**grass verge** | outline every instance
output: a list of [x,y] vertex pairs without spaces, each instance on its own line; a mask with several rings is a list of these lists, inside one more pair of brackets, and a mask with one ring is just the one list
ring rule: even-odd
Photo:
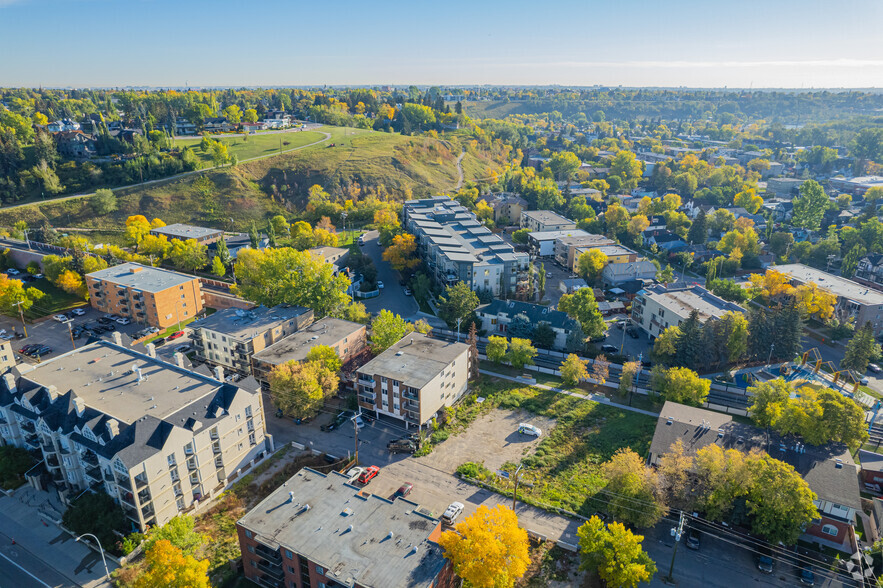
[[29,310],[24,313],[27,319],[34,319],[56,314],[62,313],[73,308],[85,305],[85,301],[78,296],[68,293],[54,285],[44,278],[30,283],[25,284],[25,287],[34,287],[43,292],[45,296],[34,304]]

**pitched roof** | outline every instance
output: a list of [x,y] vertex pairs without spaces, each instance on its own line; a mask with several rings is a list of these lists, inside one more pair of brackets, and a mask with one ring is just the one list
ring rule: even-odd
[[476,313],[496,316],[502,314],[512,319],[519,314],[525,314],[534,325],[544,322],[549,323],[551,327],[562,329],[575,329],[576,321],[568,316],[565,312],[550,309],[545,306],[512,300],[503,300],[495,299],[490,303],[476,308]]

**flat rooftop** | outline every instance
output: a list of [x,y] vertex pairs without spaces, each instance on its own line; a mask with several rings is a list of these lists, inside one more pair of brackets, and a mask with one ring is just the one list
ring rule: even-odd
[[197,278],[186,274],[131,262],[122,264],[87,274],[88,277],[148,292],[159,292],[169,288],[186,284]]
[[814,282],[819,286],[840,297],[855,301],[867,305],[883,305],[883,293],[874,289],[845,278],[838,276],[801,264],[787,264],[779,266],[773,266],[771,269],[790,275],[793,279],[802,283]]
[[575,225],[575,221],[569,219],[549,210],[537,210],[535,211],[523,211],[522,215],[526,216],[544,224],[551,223],[561,224],[566,223],[570,223]]
[[538,241],[543,241],[556,240],[560,238],[566,238],[570,237],[579,238],[587,238],[592,236],[591,234],[579,229],[568,229],[564,230],[542,231],[532,232],[528,234],[529,237]]
[[360,373],[390,377],[400,381],[405,385],[418,389],[422,388],[458,357],[469,349],[467,344],[441,341],[416,332],[406,336],[359,369]]
[[199,328],[223,334],[235,339],[251,339],[275,327],[312,312],[312,310],[304,307],[279,305],[272,307],[259,306],[249,310],[231,308],[220,310],[204,318],[190,324],[191,329]]
[[682,317],[687,317],[694,309],[699,311],[699,319],[704,321],[711,317],[719,318],[727,312],[737,312],[744,313],[745,309],[731,302],[726,301],[716,296],[700,286],[685,287],[681,286],[671,286],[667,288],[661,284],[643,289],[644,296],[648,299],[655,300],[666,309],[674,312]]
[[[220,381],[104,341],[98,341],[67,353],[44,361],[28,371],[22,369],[22,378],[46,387],[55,386],[61,395],[72,389],[89,407],[111,416],[122,423],[131,424],[145,416],[165,419],[205,396],[213,395],[222,385]],[[141,381],[136,371],[136,367],[141,370]]]
[[237,523],[254,533],[256,540],[274,549],[280,547],[297,553],[326,569],[326,576],[345,586],[357,585],[375,588],[429,587],[445,565],[442,549],[435,543],[438,533],[439,521],[417,511],[418,505],[405,499],[390,500],[365,493],[350,484],[345,476],[337,472],[325,475],[305,467],[241,518]]
[[345,338],[356,335],[365,325],[335,318],[325,318],[287,337],[255,354],[253,359],[277,365],[291,361],[301,361],[305,359],[311,348],[320,345],[332,345]]
[[151,230],[151,234],[164,235],[170,238],[183,240],[192,239],[198,239],[215,236],[223,233],[223,231],[216,229],[189,225],[179,223],[163,226]]

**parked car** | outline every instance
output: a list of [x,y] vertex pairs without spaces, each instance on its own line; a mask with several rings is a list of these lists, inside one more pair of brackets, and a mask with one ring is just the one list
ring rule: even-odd
[[364,238],[361,235],[358,239],[358,245],[360,246],[364,246],[365,244]]
[[14,268],[9,268],[6,273],[10,276],[15,276],[20,274],[21,272],[18,270]]
[[44,278],[44,276],[42,273],[41,273],[34,274],[34,278],[39,280]]
[[394,454],[401,453],[407,453],[412,454],[417,451],[417,446],[415,442],[409,439],[401,439],[397,440],[391,441],[386,445],[389,452]]
[[462,512],[464,508],[463,504],[459,502],[453,502],[447,508],[443,514],[441,518],[443,523],[449,525],[453,525],[456,520]]
[[756,557],[756,563],[758,570],[765,574],[772,574],[774,570],[774,561],[770,549],[762,546],[758,549],[758,553]]
[[353,467],[348,470],[345,475],[349,478],[349,482],[352,482],[361,476],[365,472],[365,468],[359,467]]
[[606,353],[612,353],[610,354],[616,353],[618,352],[618,348],[613,345],[607,344],[601,346],[601,350]]
[[695,550],[700,550],[700,532],[695,529],[689,529],[687,533],[686,542],[686,547]]
[[626,332],[631,338],[636,339],[640,336],[637,329],[633,327],[629,327]]
[[108,324],[112,323],[114,319],[109,317],[110,316],[102,316],[97,319],[98,322],[102,324]]
[[192,350],[192,348],[190,344],[184,344],[177,347],[176,347],[174,351],[178,353],[186,353]]
[[542,433],[541,429],[533,425],[526,423],[520,423],[518,429],[518,433],[525,434],[537,437],[540,437]]
[[814,582],[815,578],[812,566],[805,566],[800,569],[799,574],[800,582],[805,585],[810,586],[814,586]]
[[152,340],[151,343],[153,343],[155,347],[163,346],[166,342],[166,338],[162,337]]
[[17,351],[22,354],[27,355],[31,349],[34,349],[40,346],[39,344],[29,344],[24,346]]
[[404,294],[407,296],[412,296],[412,291],[407,287],[403,289]]
[[384,284],[382,281],[378,280],[377,283],[377,288],[381,290],[385,288]]
[[394,496],[403,498],[408,496],[411,492],[413,488],[413,484],[409,483],[405,483],[395,492]]
[[110,332],[116,330],[116,326],[112,323],[107,324],[103,326],[104,331]]
[[868,369],[874,373],[881,373],[881,371],[883,371],[879,365],[872,363],[868,365]]
[[177,331],[168,336],[167,339],[169,341],[177,339],[185,335],[184,331]]
[[379,467],[371,465],[367,467],[363,473],[359,475],[358,480],[361,484],[366,484],[368,483],[379,474]]
[[71,310],[71,313],[76,316],[82,316],[86,314],[85,310],[81,308],[76,308]]
[[148,327],[147,330],[150,333],[156,333],[160,332],[160,329],[158,327],[152,326],[150,327]]
[[869,378],[865,377],[861,377],[860,380],[860,384],[863,385],[867,386],[869,383]]
[[41,345],[36,348],[29,351],[28,355],[32,357],[38,358],[52,353],[53,349],[50,347],[45,345]]
[[320,427],[322,431],[330,432],[336,429],[341,425],[349,419],[342,413],[338,415],[329,423]]
[[130,318],[123,317],[121,318],[116,319],[116,322],[121,325],[127,325],[131,323],[131,322]]
[[56,321],[62,323],[66,322],[69,320],[67,316],[63,314],[58,314],[51,317]]

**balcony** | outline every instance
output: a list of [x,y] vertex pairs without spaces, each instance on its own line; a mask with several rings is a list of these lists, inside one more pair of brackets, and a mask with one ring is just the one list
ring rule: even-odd
[[[408,401],[407,401],[402,404],[402,408],[405,410],[414,411],[419,411],[420,408],[419,403]],[[414,413],[417,414],[417,412]]]
[[35,434],[36,430],[35,424],[31,421],[24,421],[20,423],[21,429],[25,432]]
[[124,478],[120,477],[117,481],[118,486],[125,492],[131,493],[134,490],[128,478]]
[[196,464],[195,461],[189,460],[188,459],[187,466],[188,470],[191,471],[195,471],[198,469]]
[[278,550],[273,550],[266,546],[258,542],[255,548],[255,552],[262,557],[272,563],[277,563],[281,565],[282,559],[281,555]]
[[42,443],[41,445],[44,452],[44,453],[49,454],[55,454],[56,450],[53,444],[51,442],[49,443]]
[[138,489],[145,488],[148,484],[146,477],[141,474],[139,474],[134,477],[135,484]]
[[284,588],[283,582],[280,580],[276,581],[271,578],[262,575],[257,577],[256,583],[260,586],[267,588]]
[[35,434],[26,434],[24,437],[25,443],[32,447],[32,448],[37,449],[41,446],[38,436]]
[[61,468],[60,463],[58,459],[55,455],[48,455],[45,459],[45,463],[51,468]]
[[86,475],[87,477],[97,481],[97,482],[101,483],[102,479],[101,469],[97,467],[91,467],[86,469]]
[[258,562],[257,567],[260,570],[267,573],[274,579],[278,580],[282,580],[284,576],[284,573],[280,563],[278,564],[272,564],[266,560],[262,560]]
[[120,498],[124,505],[125,506],[129,506],[137,510],[137,506],[135,502],[134,496],[129,492],[120,492]]
[[113,482],[116,480],[111,472],[105,471],[103,475],[104,475],[104,480],[108,482]]
[[151,496],[150,491],[146,489],[138,493],[138,499],[142,504],[151,501]]
[[359,374],[358,381],[358,383],[367,386],[371,386],[372,388],[375,384],[375,380],[372,378]]
[[142,510],[142,513],[145,520],[145,521],[155,515],[155,511],[151,505],[147,505],[149,506],[145,506]]

